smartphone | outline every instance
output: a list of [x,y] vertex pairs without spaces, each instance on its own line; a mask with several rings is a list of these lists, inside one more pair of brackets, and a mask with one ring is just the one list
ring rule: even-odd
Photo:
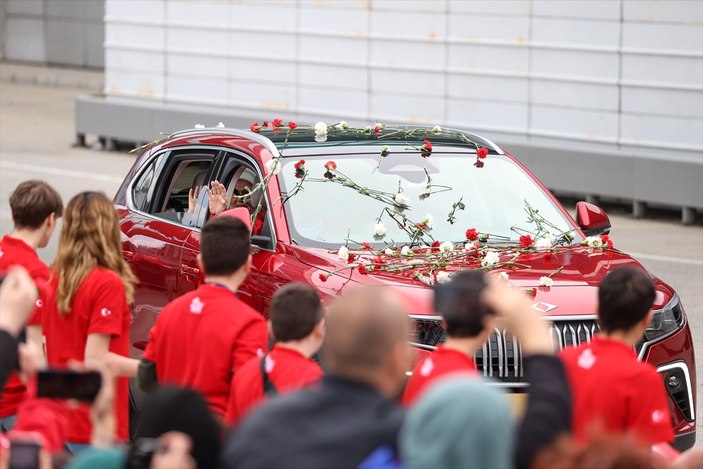
[[166,449],[162,443],[156,438],[137,438],[132,444],[127,460],[126,469],[147,469],[150,467],[152,459],[155,453],[160,452],[164,452]]
[[35,469],[39,467],[39,459],[41,447],[40,444],[34,441],[10,441],[10,448],[9,469]]
[[100,373],[96,371],[80,371],[51,369],[37,372],[37,396],[45,398],[68,399],[75,399],[84,402],[93,402],[101,387],[102,383],[102,377]]
[[485,281],[481,275],[473,272],[461,272],[457,277],[462,276],[459,280],[444,284],[441,283],[434,286],[434,310],[440,314],[455,313],[462,311],[466,314],[470,314],[478,317],[482,317],[486,315],[494,315],[494,312],[487,307],[480,298],[481,293],[486,286]]

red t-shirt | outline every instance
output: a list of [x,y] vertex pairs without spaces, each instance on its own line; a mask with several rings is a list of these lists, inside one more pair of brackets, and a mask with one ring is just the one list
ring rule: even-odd
[[[112,336],[108,350],[119,355],[129,357],[129,335],[131,315],[123,283],[118,274],[105,268],[97,267],[91,270],[79,286],[74,296],[71,312],[59,314],[56,301],[48,301],[43,322],[48,363],[52,366],[64,367],[69,360],[84,361],[86,343],[89,334],[104,334]],[[116,380],[115,411],[117,426],[116,438],[123,441],[129,440],[129,391],[128,378],[122,377]],[[89,443],[91,438],[92,424],[89,417],[90,405],[82,405],[70,411],[67,441],[75,443]],[[53,285],[55,290],[58,284],[58,278],[54,278]]]
[[402,403],[406,406],[412,405],[416,400],[427,388],[431,384],[441,377],[450,373],[459,372],[467,372],[476,373],[476,367],[472,357],[454,349],[439,346],[435,351],[416,364],[412,375],[409,379],[402,397]]
[[635,352],[625,343],[596,335],[592,342],[576,347],[568,348],[561,352],[560,357],[565,367],[571,388],[573,407],[573,433],[577,441],[586,441],[591,426],[601,424],[602,428],[596,430],[616,433],[631,432],[644,444],[652,444],[673,441],[674,436],[666,392],[662,378],[651,365],[638,361]]
[[[323,376],[323,372],[318,363],[309,359],[297,351],[275,345],[266,358],[265,368],[269,378],[280,394],[297,390],[309,384],[317,381]],[[225,421],[229,425],[236,425],[266,399],[263,386],[263,379],[260,367],[260,361],[264,357],[256,357],[249,360],[234,376],[232,383]]]
[[262,315],[238,299],[233,292],[224,287],[211,284],[202,284],[195,290],[176,299],[164,307],[151,331],[144,358],[155,363],[158,381],[162,384],[168,383],[195,389],[202,394],[213,413],[224,417],[233,374],[260,351],[266,349],[268,341],[266,323]]
[[[40,259],[35,250],[20,239],[5,235],[0,241],[0,272],[5,272],[11,267],[17,265],[24,267],[32,279],[44,283],[49,279],[50,272],[47,266]],[[9,377],[4,387],[0,393],[0,419],[16,414],[19,404],[26,398],[27,392],[25,385],[20,379],[18,373],[14,372]],[[44,306],[46,299],[44,289],[40,289],[40,296],[37,300],[34,312],[29,321],[28,325],[41,325]]]

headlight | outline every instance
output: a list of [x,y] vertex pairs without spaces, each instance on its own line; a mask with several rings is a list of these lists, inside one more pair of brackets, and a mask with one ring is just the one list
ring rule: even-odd
[[441,318],[434,316],[410,315],[410,342],[420,346],[423,348],[432,349],[444,338],[444,328],[442,324]]
[[683,309],[681,305],[679,297],[675,294],[668,304],[660,310],[654,310],[650,323],[644,333],[644,337],[645,341],[650,342],[659,340],[669,335],[683,326]]

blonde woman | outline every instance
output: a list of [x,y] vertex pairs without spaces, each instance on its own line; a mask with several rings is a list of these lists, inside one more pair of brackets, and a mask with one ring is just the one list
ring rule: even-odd
[[[117,214],[111,202],[102,192],[84,192],[75,196],[66,207],[56,260],[52,270],[52,285],[55,290],[55,301],[50,301],[43,322],[46,344],[47,358],[51,366],[64,367],[70,359],[85,362],[86,367],[107,366],[118,377],[115,400],[116,440],[126,441],[128,437],[128,377],[136,375],[138,361],[128,358],[129,346],[130,308],[137,279],[121,256],[120,234]],[[91,424],[88,404],[71,411],[66,447],[74,453],[86,448],[91,439]]]

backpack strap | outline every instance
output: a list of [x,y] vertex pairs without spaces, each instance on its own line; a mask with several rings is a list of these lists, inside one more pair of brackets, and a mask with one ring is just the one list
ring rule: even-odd
[[273,382],[269,377],[266,371],[266,360],[268,357],[268,353],[260,359],[260,370],[261,374],[264,393],[266,397],[271,398],[278,395],[278,391]]

